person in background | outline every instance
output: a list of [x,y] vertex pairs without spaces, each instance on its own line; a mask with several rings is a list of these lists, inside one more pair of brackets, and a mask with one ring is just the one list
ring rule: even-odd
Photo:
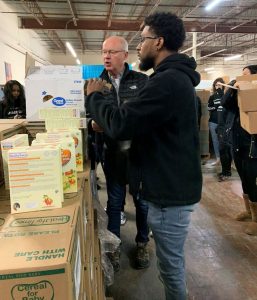
[[195,91],[194,87],[200,83],[200,74],[195,71],[196,63],[194,59],[177,52],[182,46],[185,39],[185,31],[182,20],[173,14],[161,12],[148,16],[145,20],[145,25],[137,49],[140,62],[139,67],[143,72],[153,68],[154,70],[144,88],[129,101],[125,101],[119,106],[106,102],[102,90],[106,82],[93,79],[89,80],[87,90],[88,94],[87,107],[93,118],[104,130],[107,135],[117,140],[131,140],[130,157],[130,193],[135,194],[140,187],[142,198],[149,203],[148,222],[153,234],[156,246],[156,252],[160,274],[165,290],[166,300],[183,300],[187,298],[185,275],[184,246],[189,226],[191,213],[201,198],[202,179],[200,157],[199,137],[197,117]]
[[200,131],[201,125],[202,109],[202,106],[200,97],[196,95],[196,101],[197,109],[197,113],[198,127]]
[[[237,95],[237,90],[230,88],[223,97],[222,102],[223,106],[234,115],[232,126],[231,125],[227,127],[228,130],[232,129],[232,135],[233,155],[236,168],[242,183],[244,205],[246,210],[236,216],[236,220],[241,221],[252,221],[246,228],[245,232],[250,235],[257,235],[257,187],[256,183],[257,175],[257,142],[256,135],[251,135],[241,127],[239,109]],[[243,68],[243,75],[257,74],[257,65],[251,65]],[[241,88],[240,87],[239,83],[234,81],[234,86]]]
[[220,173],[218,173],[218,181],[220,182],[228,180],[231,176],[232,172],[231,173],[232,153],[232,149],[231,130],[227,130],[232,121],[233,123],[234,117],[233,119],[233,114],[225,109],[222,105],[220,105],[217,110],[217,115],[218,123],[217,130],[216,128],[219,144],[220,160],[222,169]]
[[[118,237],[120,238],[120,225],[125,223],[124,209],[126,193],[126,185],[128,182],[128,175],[129,164],[128,157],[130,149],[130,140],[119,140],[111,137],[105,132],[105,128],[100,127],[92,114],[92,120],[91,125],[96,137],[96,145],[98,149],[102,149],[103,168],[106,179],[107,191],[108,198],[106,211],[108,216],[108,229]],[[99,77],[106,81],[103,103],[112,103],[116,108],[133,100],[144,86],[148,80],[147,75],[131,70],[126,62],[128,55],[128,43],[124,38],[117,36],[112,36],[103,41],[102,52],[102,57],[105,69]],[[137,245],[136,250],[135,265],[137,269],[147,268],[149,265],[149,255],[147,245],[149,240],[148,235],[149,231],[147,221],[148,207],[146,201],[142,200],[139,191],[133,195],[134,202],[136,209],[136,222],[137,230],[136,241]],[[119,262],[120,252],[120,248],[114,253],[109,255],[115,271],[118,271],[120,266]],[[103,141],[103,143],[97,143],[97,141]]]
[[21,119],[26,118],[26,103],[24,89],[23,87],[18,81],[14,80],[10,80],[5,84],[3,92],[4,92],[4,98],[0,103],[0,118],[3,119]]
[[209,123],[209,127],[211,135],[212,141],[213,146],[216,159],[216,161],[211,165],[216,165],[220,163],[219,143],[218,138],[216,131],[218,124],[217,114],[217,110],[220,105],[222,96],[223,96],[224,92],[224,87],[218,84],[219,82],[224,83],[224,80],[221,78],[217,78],[213,83],[213,93],[210,97],[208,103],[208,109],[210,114]]

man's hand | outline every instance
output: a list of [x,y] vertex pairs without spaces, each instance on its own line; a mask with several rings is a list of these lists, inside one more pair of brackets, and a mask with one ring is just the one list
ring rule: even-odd
[[106,81],[99,78],[95,78],[93,79],[89,79],[87,85],[87,95],[91,94],[93,92],[103,92],[105,84],[107,83]]
[[92,129],[96,132],[103,132],[103,130],[93,119],[91,125],[92,125]]

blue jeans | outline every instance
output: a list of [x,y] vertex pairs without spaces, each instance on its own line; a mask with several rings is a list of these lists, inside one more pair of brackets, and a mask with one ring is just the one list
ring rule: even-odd
[[[111,181],[106,178],[108,199],[107,204],[108,225],[107,229],[120,238],[120,226],[121,212],[126,195],[126,185],[121,185],[117,183]],[[149,231],[147,221],[148,210],[148,206],[147,202],[141,199],[140,194],[138,194],[137,197],[133,197],[134,202],[136,209],[136,223],[137,229],[136,242],[145,243],[149,241],[148,234]]]
[[209,127],[211,135],[214,151],[216,158],[217,159],[221,158],[220,157],[219,147],[219,143],[218,136],[216,132],[216,127],[217,129],[218,124],[211,122],[209,122]]
[[175,206],[163,208],[148,201],[149,210],[148,213],[148,223],[153,233],[153,235],[156,245],[156,254],[158,261],[158,266],[160,274],[165,290],[166,300],[183,300],[187,299],[185,273],[184,248],[184,245],[188,231],[188,227],[190,222],[191,213],[193,210],[195,205],[180,206]]

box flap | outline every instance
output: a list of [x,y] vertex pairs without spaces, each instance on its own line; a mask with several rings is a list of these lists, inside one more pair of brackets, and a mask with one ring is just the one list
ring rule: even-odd
[[251,81],[249,82],[253,81],[257,81],[257,74],[253,74],[251,75],[247,75],[237,76],[236,79],[237,82],[242,81],[249,81],[247,82]]

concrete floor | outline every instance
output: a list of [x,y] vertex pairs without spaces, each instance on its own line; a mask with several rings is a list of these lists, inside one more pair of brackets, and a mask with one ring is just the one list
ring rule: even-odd
[[[210,168],[203,165],[204,181],[202,199],[192,216],[192,221],[185,249],[186,257],[187,281],[190,300],[257,300],[257,237],[248,236],[243,231],[247,223],[233,221],[234,216],[242,209],[241,189],[240,182],[236,173],[229,181],[218,183],[215,175],[218,170],[214,167]],[[162,285],[158,278],[158,271],[156,265],[155,248],[153,238],[149,243],[151,263],[150,268],[143,270],[135,270],[133,261],[135,248],[134,238],[136,233],[135,222],[135,211],[132,198],[128,195],[126,201],[126,214],[128,221],[121,229],[122,248],[121,261],[121,270],[115,274],[115,282],[107,291],[107,295],[112,297],[116,300],[165,300],[164,293]],[[98,169],[98,174],[102,188],[99,192],[100,203],[106,206],[106,189],[102,172]]]

